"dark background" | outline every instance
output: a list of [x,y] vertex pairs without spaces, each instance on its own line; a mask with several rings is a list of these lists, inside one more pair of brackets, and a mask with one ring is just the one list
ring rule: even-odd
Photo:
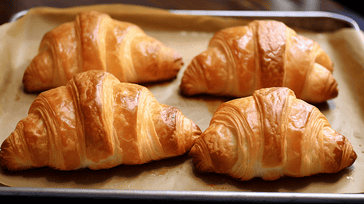
[[325,11],[337,13],[345,15],[356,21],[362,30],[364,30],[364,18],[360,10],[361,6],[360,1],[326,0],[86,0],[88,1],[82,0],[2,0],[0,3],[0,25],[9,21],[12,15],[23,10],[27,10],[33,7],[45,6],[63,8],[75,6],[97,4],[104,4],[117,3],[141,5],[159,8],[168,9],[206,10],[238,10],[283,11]]
[[[9,21],[10,17],[21,11],[30,9],[30,8],[43,6],[63,8],[75,6],[99,4],[119,3],[141,5],[165,9],[203,10],[244,10],[277,11],[326,11],[341,14],[349,17],[356,21],[361,29],[364,30],[364,15],[361,8],[360,1],[338,0],[0,0],[0,25]],[[31,199],[36,200],[43,200],[38,197],[28,197],[16,197],[25,200],[26,198],[29,203]],[[55,199],[44,197],[46,198],[40,197],[45,200],[54,202]],[[57,200],[61,200],[65,201],[65,198],[61,199],[57,196]],[[84,202],[89,199],[79,198]],[[5,200],[7,196],[2,196],[3,200]],[[73,197],[72,201],[76,201]],[[9,198],[13,200],[14,197]]]

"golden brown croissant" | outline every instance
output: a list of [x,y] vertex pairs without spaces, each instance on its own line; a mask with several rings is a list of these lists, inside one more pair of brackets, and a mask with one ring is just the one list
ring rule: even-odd
[[322,173],[334,173],[353,164],[357,157],[356,153],[347,138],[332,129],[326,118],[316,107],[296,98],[293,91],[284,87],[259,89],[251,96],[230,101],[221,104],[214,114],[209,126],[195,142],[189,153],[193,156],[193,163],[200,172],[210,172],[223,173],[242,180],[248,180],[259,176],[265,180],[274,180],[283,176],[302,177]]
[[139,85],[128,83],[121,83],[113,75],[103,71],[94,70],[76,74],[66,85],[43,92],[37,98],[31,105],[28,116],[17,124],[15,131],[1,144],[0,164],[2,169],[12,170],[20,170],[48,166],[55,169],[64,170],[71,170],[83,168],[98,169],[110,168],[122,164],[139,164],[183,154],[191,148],[195,139],[200,135],[201,131],[197,125],[185,117],[179,109],[165,105],[159,103],[148,89]]
[[45,34],[40,44],[38,53],[27,68],[24,74],[23,79],[24,88],[28,91],[39,91],[57,87],[63,85],[77,73],[89,70],[102,70],[110,72],[123,82],[142,83],[161,81],[175,78],[183,63],[181,55],[171,48],[167,47],[159,41],[145,34],[142,29],[131,23],[114,20],[108,15],[94,11],[87,11],[79,14],[73,22],[66,23],[59,26]]
[[224,29],[216,33],[210,41],[208,49],[195,57],[191,62],[184,73],[180,87],[182,92],[187,95],[193,95],[203,93],[241,97],[251,95],[253,91],[261,88],[274,87],[287,87],[293,90],[298,98],[314,103],[322,102],[335,97],[338,95],[337,83],[333,77],[332,73],[333,69],[333,64],[329,57],[321,48],[318,43],[297,34],[283,23],[275,21],[254,21],[246,26],[233,27]]

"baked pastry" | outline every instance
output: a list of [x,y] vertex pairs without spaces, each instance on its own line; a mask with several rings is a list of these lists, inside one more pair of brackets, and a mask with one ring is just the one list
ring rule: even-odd
[[96,170],[114,167],[121,164],[142,164],[154,160],[158,160],[183,154],[190,149],[194,142],[201,132],[197,125],[185,117],[179,109],[166,105],[160,104],[146,87],[130,83],[121,83],[111,74],[98,70],[93,70],[77,74],[65,85],[40,93],[31,106],[27,117],[18,123],[15,130],[1,145],[0,164],[2,169],[13,171],[47,166],[59,170],[72,170],[84,168],[88,168]]
[[149,36],[139,27],[131,23],[114,20],[108,15],[94,11],[87,11],[79,14],[76,18],[74,22],[65,23],[57,27],[45,34],[40,44],[39,51],[25,71],[23,78],[24,89],[29,92],[45,90],[63,85],[77,73],[89,70],[102,70],[110,72],[123,82],[141,83],[156,82],[175,78],[183,63],[181,55],[171,48],[167,47],[156,39]]
[[276,21],[259,21],[255,20],[246,26],[241,26],[228,28],[218,31],[209,42],[208,49],[195,57],[191,62],[184,73],[180,87],[183,94],[192,95],[203,93],[237,97],[244,97],[252,94],[254,90],[271,87],[287,87],[293,90],[298,98],[302,99],[308,102],[315,103],[323,102],[338,95],[337,83],[332,74],[333,70],[333,64],[329,57],[317,43],[305,37],[296,34],[296,32],[280,22]]
[[209,126],[196,141],[190,152],[193,157],[193,163],[200,172],[214,172],[228,175],[241,180],[248,180],[256,177],[260,177],[265,180],[274,180],[283,176],[302,177],[322,173],[335,173],[353,164],[357,157],[356,153],[347,138],[332,129],[326,118],[316,107],[296,98],[293,91],[284,87],[275,87],[256,90],[252,96],[233,100],[221,104],[214,114]]

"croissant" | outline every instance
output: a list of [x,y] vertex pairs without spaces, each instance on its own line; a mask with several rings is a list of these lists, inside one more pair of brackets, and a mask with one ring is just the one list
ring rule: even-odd
[[60,170],[71,170],[84,168],[97,169],[111,168],[121,164],[142,164],[154,160],[158,160],[183,154],[191,148],[195,140],[201,132],[198,126],[183,115],[179,109],[166,105],[160,104],[146,87],[129,83],[120,83],[118,79],[111,74],[97,69],[76,74],[67,84],[41,93],[31,105],[28,116],[17,124],[16,129],[1,145],[0,164],[2,169],[11,171],[42,167],[46,166]]
[[238,97],[242,97],[252,95],[253,91],[261,88],[276,87],[287,87],[294,91],[297,97],[311,103],[316,103],[323,102],[329,99],[334,98],[338,95],[337,83],[332,74],[333,70],[333,63],[329,57],[316,42],[302,36],[296,34],[296,32],[280,22],[276,21],[259,21],[255,20],[246,26],[241,26],[228,28],[218,31],[209,42],[208,49],[195,57],[188,66],[183,75],[180,87],[181,91],[186,95],[193,95],[203,93]]
[[33,59],[23,75],[23,82],[25,90],[29,92],[46,90],[52,88],[64,85],[77,73],[89,70],[102,70],[110,72],[123,82],[142,83],[156,82],[175,78],[183,63],[181,55],[171,48],[167,47],[159,41],[145,34],[141,28],[131,23],[114,20],[107,14],[101,13],[94,11],[87,11],[79,14],[76,18],[74,22],[65,23],[57,27],[45,34],[40,44],[38,53]]
[[296,98],[293,91],[284,87],[263,88],[254,92],[252,96],[231,100],[220,105],[214,114],[209,126],[195,142],[189,153],[193,156],[193,163],[200,172],[214,172],[224,174],[243,181],[256,177],[260,177],[265,180],[274,180],[283,176],[302,177],[322,173],[335,173],[353,164],[357,157],[356,153],[347,138],[332,129],[326,118],[316,107]]

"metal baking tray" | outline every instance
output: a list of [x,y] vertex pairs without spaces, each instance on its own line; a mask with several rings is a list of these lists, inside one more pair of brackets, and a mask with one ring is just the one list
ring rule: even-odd
[[[164,191],[142,190],[124,190],[102,189],[76,189],[70,188],[66,189],[50,188],[33,188],[11,187],[0,187],[0,195],[11,196],[58,197],[72,197],[95,198],[112,198],[152,200],[190,200],[213,201],[237,201],[260,202],[268,201],[271,202],[321,202],[364,202],[364,193],[352,194],[309,193],[294,193],[272,192],[239,192],[235,191],[231,192],[207,191]],[[278,20],[295,29],[307,29],[319,32],[323,32],[334,31],[343,28],[351,28],[360,31],[358,24],[352,18],[338,14],[327,12],[306,11],[294,12],[268,11],[226,11],[204,10],[170,10],[170,12],[177,14],[200,15],[241,18],[248,19],[271,19]],[[14,21],[26,14],[28,10],[24,10],[15,14],[11,17],[10,22]]]
[[[292,28],[301,29],[308,29],[312,31],[321,32],[328,32],[337,30],[343,28],[352,28],[356,30],[360,31],[358,24],[352,19],[346,16],[339,14],[330,12],[314,11],[248,11],[244,11],[228,10],[224,11],[206,10],[170,10],[171,13],[177,14],[200,15],[210,16],[231,17],[241,18],[248,19],[252,19],[264,20],[262,19],[278,20],[284,23],[288,26]],[[24,10],[15,14],[11,17],[9,21],[12,22],[20,18],[26,14],[29,10]]]

